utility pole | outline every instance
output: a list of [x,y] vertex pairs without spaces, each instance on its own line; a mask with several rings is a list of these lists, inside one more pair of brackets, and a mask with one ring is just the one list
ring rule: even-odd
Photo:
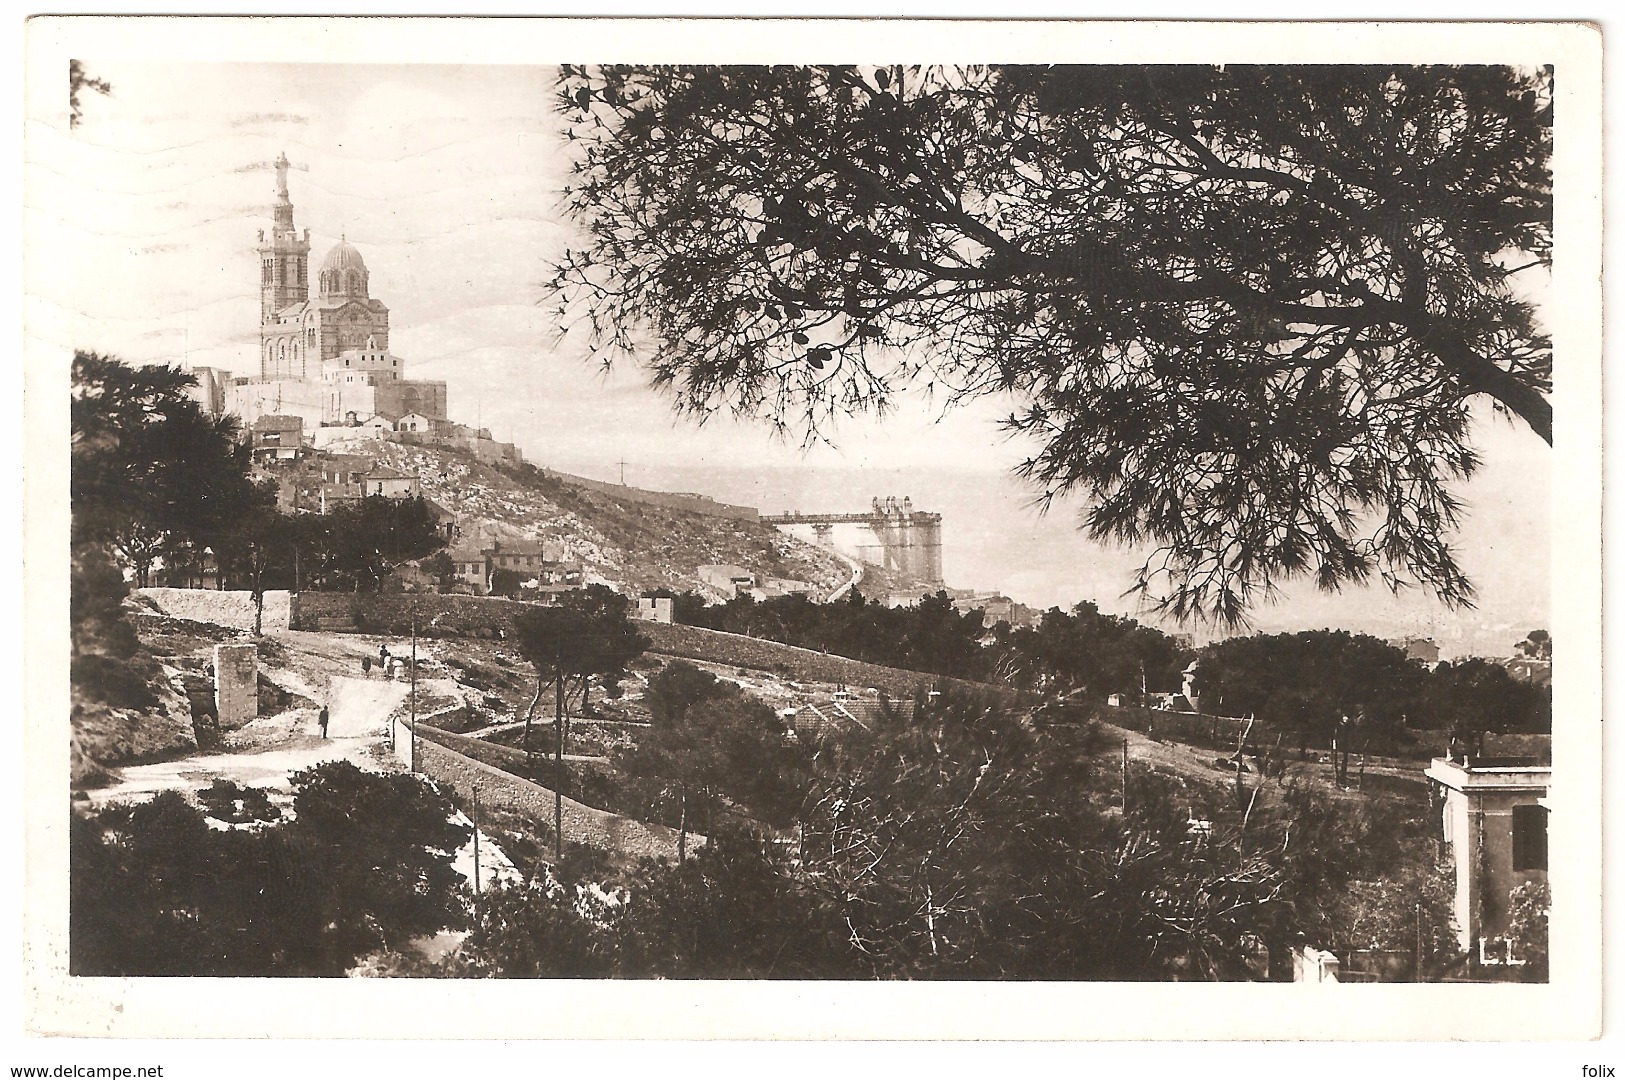
[[619,481],[621,486],[625,487],[625,473],[624,471],[626,463],[624,457],[618,462],[619,468]]
[[555,702],[556,767],[553,782],[555,797],[555,864],[562,860],[562,807],[563,753],[564,744],[563,733],[563,714],[564,716],[562,658],[557,658],[555,672],[556,691]]
[[1415,970],[1414,981],[1420,983],[1425,981],[1423,967],[1423,950],[1422,903],[1420,899],[1416,904],[1415,945]]
[[410,767],[412,772],[417,772],[417,708],[416,704],[417,622],[415,614],[412,620],[411,663],[410,677],[411,719]]
[[1128,808],[1127,792],[1128,788],[1129,760],[1129,740],[1124,738],[1122,748],[1121,771],[1122,801],[1122,808],[1123,814],[1126,820]]

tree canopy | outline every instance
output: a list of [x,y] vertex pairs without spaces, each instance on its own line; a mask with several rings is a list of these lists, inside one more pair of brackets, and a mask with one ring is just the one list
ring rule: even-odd
[[[135,807],[118,803],[93,815],[73,814],[70,836],[70,970],[74,975],[339,976],[366,954],[461,924],[465,913],[452,856],[468,838],[469,829],[452,821],[453,804],[416,776],[368,773],[338,760],[293,775],[293,815],[284,817],[255,789],[210,788],[207,814],[171,790]],[[227,822],[259,819],[261,827],[211,828],[208,817]]]
[[1149,548],[1134,588],[1174,616],[1235,619],[1286,579],[1310,575],[1322,589],[1379,578],[1391,588],[1420,584],[1450,603],[1470,603],[1473,591],[1451,548],[1461,507],[1450,486],[1473,473],[1472,405],[1485,400],[1551,442],[1550,345],[1515,275],[1551,262],[1551,73],[1489,66],[1137,67],[563,67],[558,100],[577,154],[564,198],[583,238],[557,261],[550,288],[568,328],[584,328],[599,360],[636,357],[689,413],[759,416],[812,440],[843,412],[885,409],[906,386],[953,401],[1005,393],[1015,404],[1006,424],[1036,446],[1021,470],[1049,499],[1081,496],[1090,536]]
[[135,571],[137,584],[145,587],[156,561],[189,561],[207,546],[219,553],[237,531],[240,520],[268,506],[268,498],[249,478],[248,446],[238,441],[235,419],[207,417],[189,393],[194,377],[178,369],[161,365],[134,367],[96,353],[78,352],[73,361],[71,416],[71,489],[74,542],[109,542]]

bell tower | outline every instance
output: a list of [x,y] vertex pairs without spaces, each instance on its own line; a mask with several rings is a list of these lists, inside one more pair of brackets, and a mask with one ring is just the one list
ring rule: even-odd
[[259,252],[261,269],[262,326],[273,322],[277,313],[291,305],[302,303],[308,299],[308,257],[310,245],[308,228],[301,237],[294,225],[293,210],[288,188],[287,173],[290,163],[283,152],[274,163],[277,174],[273,226],[269,240],[261,229]]

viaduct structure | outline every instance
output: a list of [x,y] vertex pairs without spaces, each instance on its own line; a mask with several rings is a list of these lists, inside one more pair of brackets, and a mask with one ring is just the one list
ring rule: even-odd
[[914,510],[908,497],[900,501],[891,497],[873,499],[868,513],[816,514],[791,513],[761,516],[761,521],[886,570],[898,584],[921,585],[943,588],[941,513]]

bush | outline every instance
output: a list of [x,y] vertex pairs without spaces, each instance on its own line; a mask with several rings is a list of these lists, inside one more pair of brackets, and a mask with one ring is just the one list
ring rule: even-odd
[[155,707],[159,701],[149,682],[156,673],[150,670],[150,665],[140,661],[99,654],[86,654],[72,658],[69,675],[73,687],[84,700],[100,702],[116,708],[143,710]]
[[[294,816],[253,830],[217,830],[177,792],[162,792],[146,805],[110,807],[92,816],[74,814],[70,835],[70,974],[109,976],[340,976],[361,957],[463,923],[464,909],[452,855],[468,838],[469,830],[451,822],[452,803],[415,775],[366,773],[346,762],[331,762],[294,775]],[[251,790],[218,784],[204,797],[221,812],[234,817],[266,811]]]
[[218,820],[232,824],[271,821],[281,818],[281,810],[272,804],[265,790],[257,787],[246,787],[225,779],[217,779],[210,787],[198,793],[198,799],[207,813]]

